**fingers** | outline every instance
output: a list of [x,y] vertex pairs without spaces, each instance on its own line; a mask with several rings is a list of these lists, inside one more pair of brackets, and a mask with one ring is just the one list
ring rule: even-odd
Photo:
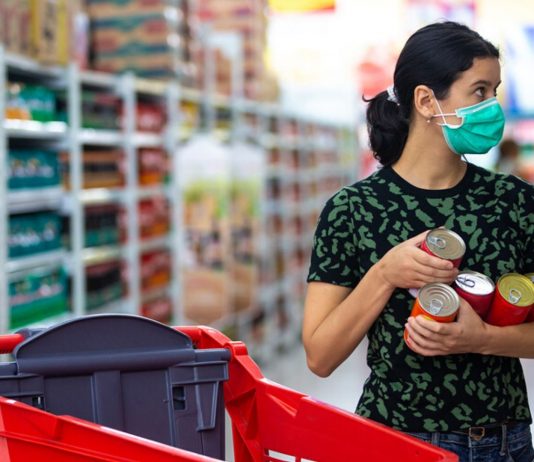
[[420,249],[416,249],[413,253],[413,258],[419,263],[426,266],[441,270],[451,270],[455,267],[451,261],[439,258],[428,254]]

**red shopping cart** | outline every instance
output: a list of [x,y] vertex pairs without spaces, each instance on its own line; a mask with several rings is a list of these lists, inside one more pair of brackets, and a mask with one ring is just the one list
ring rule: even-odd
[[[233,450],[236,462],[254,462],[366,461],[427,462],[433,461],[448,462],[458,461],[457,456],[379,424],[326,404],[266,379],[248,354],[244,343],[233,341],[214,329],[206,327],[179,327],[175,329],[190,338],[196,351],[225,350],[229,351],[228,380],[224,382],[224,404],[231,419],[233,435]],[[36,460],[105,462],[120,461],[212,461],[219,460],[160,443],[82,419],[65,415],[56,415],[36,407],[11,398],[0,397],[0,460],[14,462]],[[0,349],[4,352],[16,351],[29,340],[20,334],[0,336]],[[195,381],[200,379],[205,363],[195,370]],[[190,369],[191,360],[184,364]],[[17,389],[23,395],[25,390]],[[150,422],[150,414],[145,417]]]

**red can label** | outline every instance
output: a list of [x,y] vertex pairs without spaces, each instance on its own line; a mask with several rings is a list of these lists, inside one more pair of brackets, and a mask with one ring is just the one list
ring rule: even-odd
[[515,273],[510,273],[502,276],[497,283],[497,289],[495,295],[487,320],[489,324],[500,326],[504,326],[520,324],[526,320],[534,303],[534,286],[530,280],[525,276]]
[[495,285],[491,279],[481,273],[466,270],[459,273],[453,285],[454,288],[459,295],[468,302],[477,314],[482,318],[486,316],[492,304],[495,292]]

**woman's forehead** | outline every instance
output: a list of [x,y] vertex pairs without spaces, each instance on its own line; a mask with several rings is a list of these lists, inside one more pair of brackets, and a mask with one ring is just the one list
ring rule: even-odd
[[455,83],[468,86],[475,85],[486,85],[495,87],[501,82],[501,71],[500,64],[497,58],[475,58],[471,67],[462,73]]

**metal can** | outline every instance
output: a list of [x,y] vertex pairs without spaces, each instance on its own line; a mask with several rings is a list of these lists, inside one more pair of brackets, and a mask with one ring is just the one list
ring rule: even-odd
[[[525,322],[534,322],[534,305],[530,310],[526,320]],[[534,285],[534,273],[528,273],[524,275],[531,280]]]
[[494,299],[486,321],[490,324],[498,326],[504,326],[520,324],[527,319],[530,310],[534,304],[534,285],[530,279],[523,275],[515,273],[509,273],[502,276],[497,282],[497,286]]
[[490,278],[483,274],[475,271],[463,270],[465,271],[460,272],[453,284],[453,287],[458,294],[469,303],[474,310],[482,318],[484,318],[490,309],[495,293],[495,284]]
[[[424,286],[420,289],[418,295],[413,304],[411,316],[415,317],[419,315],[422,315],[431,320],[443,323],[451,322],[455,320],[460,305],[459,297],[453,288],[447,285],[440,283],[432,283]],[[404,335],[405,341],[409,336],[405,328]]]
[[429,232],[421,245],[421,249],[431,255],[453,262],[454,267],[458,268],[466,251],[466,246],[464,240],[456,233],[450,230],[443,228],[437,228]]

